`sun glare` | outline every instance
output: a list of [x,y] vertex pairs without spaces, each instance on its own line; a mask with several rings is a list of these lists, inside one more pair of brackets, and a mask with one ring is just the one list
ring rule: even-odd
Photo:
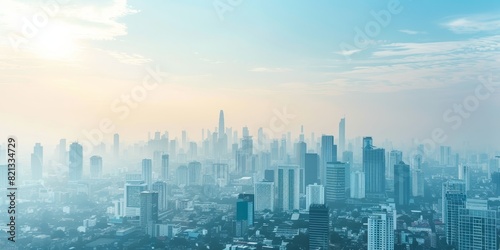
[[76,53],[76,46],[75,42],[71,39],[70,34],[61,27],[54,27],[50,29],[43,30],[36,39],[35,46],[35,50],[37,54],[44,58],[49,59],[70,59],[74,57]]

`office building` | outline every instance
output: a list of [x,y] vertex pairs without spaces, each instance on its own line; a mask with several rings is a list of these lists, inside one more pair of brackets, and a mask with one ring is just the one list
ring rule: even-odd
[[262,211],[268,209],[266,210],[274,211],[275,189],[275,187],[274,182],[270,181],[259,181],[261,182],[257,182],[254,184],[255,204],[255,211]]
[[99,178],[102,176],[102,157],[94,155],[90,159],[90,176],[92,179]]
[[169,178],[169,155],[167,154],[163,154],[161,157],[161,174],[162,180],[167,181]]
[[77,181],[82,179],[83,167],[83,147],[79,144],[75,142],[70,145],[69,158],[69,171],[68,173],[70,182],[71,181]]
[[498,249],[497,242],[497,211],[484,209],[478,209],[460,208],[458,212],[459,213],[458,224],[458,250],[483,249]]
[[368,217],[368,249],[373,250],[394,250],[394,217],[392,211],[383,211],[379,212],[376,212]]
[[411,187],[410,170],[410,166],[401,161],[394,166],[394,186],[395,202],[397,209],[403,209],[407,207],[411,198]]
[[309,240],[309,250],[329,250],[329,239],[330,235],[329,216],[329,210],[327,206],[323,204],[312,204],[309,208],[309,226],[308,230]]
[[308,210],[311,205],[314,204],[325,204],[325,191],[323,186],[315,183],[316,184],[310,185],[309,184],[306,188],[306,210]]
[[321,140],[321,163],[320,170],[319,175],[320,173],[321,184],[325,185],[326,181],[326,167],[328,162],[336,162],[337,160],[337,147],[334,143],[334,136],[328,135],[322,135]]
[[166,211],[168,208],[168,187],[166,182],[164,181],[157,181],[153,183],[152,187],[152,191],[157,192],[158,194],[158,210],[161,211]]
[[34,147],[33,153],[31,155],[31,165],[32,179],[34,180],[38,180],[42,179],[43,175],[43,148],[40,143],[36,143]]
[[319,177],[319,169],[320,159],[318,154],[314,153],[306,153],[305,158],[305,183],[303,183],[307,186],[315,183],[319,183],[320,182]]
[[344,202],[346,198],[346,185],[345,181],[346,177],[346,164],[339,162],[328,162],[326,172],[326,184],[325,188],[326,196],[326,202],[329,204],[333,204],[339,202]]
[[143,159],[142,162],[142,179],[147,185],[148,190],[152,189],[151,188],[152,183],[153,179],[152,170],[152,160],[150,159]]
[[366,198],[365,197],[365,177],[364,172],[358,171],[351,173],[350,192],[351,198],[360,199]]
[[365,174],[365,193],[367,198],[372,198],[385,199],[385,151],[384,149],[374,147],[372,141],[372,137],[363,137],[363,170]]
[[158,222],[158,193],[150,191],[144,191],[140,193],[140,226],[145,229],[146,232],[149,232],[151,227]]
[[277,174],[275,176],[275,184],[277,189],[276,198],[277,200],[276,207],[278,211],[291,211],[295,209],[299,209],[299,166],[295,165],[288,165],[284,166],[278,166],[277,170]]

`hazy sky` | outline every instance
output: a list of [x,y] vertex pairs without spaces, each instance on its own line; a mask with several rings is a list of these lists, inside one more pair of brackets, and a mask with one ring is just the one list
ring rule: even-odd
[[[464,141],[498,147],[499,137],[500,86],[496,86],[497,91],[487,96],[479,77],[500,82],[498,71],[500,43],[500,3],[496,1],[355,1],[181,0],[128,1],[124,0],[64,0],[48,2],[0,0],[0,101],[0,135],[14,134],[28,142],[45,141],[55,143],[62,136],[71,140],[84,138],[82,130],[96,129],[102,119],[109,119],[125,141],[146,138],[148,131],[167,130],[179,138],[181,129],[191,131],[190,138],[201,138],[201,129],[217,127],[219,109],[225,110],[226,126],[240,129],[247,124],[254,134],[258,127],[267,127],[276,115],[273,110],[285,110],[295,116],[285,128],[297,132],[302,124],[307,132],[337,134],[340,117],[346,116],[348,137],[367,135],[399,141],[408,141],[412,138],[428,139],[435,128],[442,128],[449,137],[445,144],[460,144]],[[458,125],[457,115],[446,111],[465,101],[473,112]],[[132,93],[142,98],[128,103],[120,97]],[[477,108],[473,107],[476,94],[481,93]],[[158,69],[161,75],[149,73]],[[111,132],[105,139],[111,141]]]

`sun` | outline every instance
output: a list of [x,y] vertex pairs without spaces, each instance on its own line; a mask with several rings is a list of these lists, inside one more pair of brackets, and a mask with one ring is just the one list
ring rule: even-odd
[[75,41],[71,37],[71,33],[66,30],[61,26],[55,26],[48,28],[40,31],[40,32],[35,39],[34,48],[35,52],[43,58],[48,59],[71,59],[75,56],[77,49]]

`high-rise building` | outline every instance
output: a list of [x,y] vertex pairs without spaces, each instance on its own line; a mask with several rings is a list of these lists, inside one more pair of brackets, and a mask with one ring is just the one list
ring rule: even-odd
[[398,209],[406,208],[409,204],[411,196],[411,187],[410,170],[410,166],[406,164],[402,161],[394,166],[394,182],[395,204]]
[[91,178],[95,179],[96,178],[100,178],[102,174],[102,157],[94,155],[90,159],[90,174]]
[[371,137],[363,137],[363,169],[365,173],[365,192],[367,198],[385,198],[385,150],[381,148],[377,148],[373,146],[372,139]]
[[[338,147],[339,145],[339,150],[338,152],[343,155],[343,154],[346,150],[345,149],[345,124],[345,118],[343,118],[340,120],[339,127],[339,140]],[[344,160],[343,158],[342,161],[346,162],[345,158]]]
[[190,186],[201,185],[202,179],[201,167],[202,167],[200,162],[194,161],[195,162],[190,162],[188,165],[188,185]]
[[161,157],[161,172],[162,180],[167,181],[169,178],[169,155],[167,154],[163,154]]
[[246,220],[249,226],[254,224],[254,210],[255,212],[254,199],[254,194],[240,194],[238,195],[237,208],[237,220]]
[[421,196],[422,198],[424,195],[424,188],[425,184],[423,170],[419,169],[414,169],[413,171],[412,169],[412,174],[411,178],[412,178],[411,184],[412,186],[411,191],[412,189],[412,195],[415,197]]
[[274,211],[274,207],[275,189],[274,182],[270,181],[259,181],[261,182],[257,182],[254,184],[255,204],[255,211],[262,211],[267,209],[271,211]]
[[69,180],[72,181],[82,180],[83,164],[83,147],[79,144],[75,142],[70,145],[69,158]]
[[466,194],[465,183],[463,180],[455,180],[451,179],[453,180],[448,180],[442,184],[442,190],[441,194],[442,204],[441,210],[442,214],[442,221],[445,222],[446,220],[446,215],[445,211],[446,207],[446,194],[449,192],[454,192]]
[[351,198],[360,199],[365,198],[365,177],[364,172],[358,171],[351,173],[351,178],[350,187],[351,185],[350,192]]
[[189,176],[188,172],[188,168],[186,165],[182,165],[178,167],[176,171],[176,177],[177,185],[188,185],[188,176]]
[[368,217],[368,249],[373,250],[394,250],[394,219],[392,211],[383,211],[379,212],[376,212]]
[[303,194],[305,193],[305,173],[304,175],[305,169],[306,159],[307,147],[306,143],[302,141],[301,141],[295,144],[295,160],[296,160],[295,164],[299,165],[300,177],[300,183],[299,185],[300,189],[300,193]]
[[31,155],[31,161],[32,179],[34,180],[38,180],[42,179],[43,175],[43,148],[40,143],[36,143],[34,147],[33,153]]
[[66,165],[67,163],[67,158],[66,143],[66,139],[60,139],[59,145],[58,145],[59,163],[63,164],[61,165]]
[[491,181],[494,185],[495,194],[496,196],[500,196],[500,172],[493,172],[491,175]]
[[314,153],[306,153],[305,158],[305,186],[310,185],[315,183],[319,183],[319,174],[318,176],[319,169],[320,159],[318,154]]
[[394,167],[395,165],[400,163],[403,160],[402,153],[401,151],[393,150],[389,152],[389,158],[387,162],[386,168],[385,177],[390,180],[394,180]]
[[460,208],[458,212],[459,216],[458,220],[458,250],[483,249],[497,249],[497,232],[496,228],[497,224],[497,211],[484,209],[478,209]]
[[288,165],[286,166],[278,166],[277,170],[277,174],[275,176],[275,183],[277,190],[276,197],[277,195],[277,202],[276,207],[278,211],[291,211],[295,209],[299,209],[299,166],[295,165]]
[[329,210],[327,206],[323,204],[312,204],[309,208],[309,226],[308,230],[309,240],[309,250],[329,250],[329,236],[330,230],[329,221]]
[[113,137],[113,153],[115,158],[118,158],[119,156],[119,134],[115,133]]
[[459,164],[458,167],[458,178],[459,180],[463,180],[465,183],[465,189],[467,193],[470,189],[470,178],[469,167],[465,165]]
[[315,183],[306,187],[306,210],[309,210],[309,207],[313,204],[325,204],[325,191],[323,186]]
[[225,129],[224,113],[223,110],[220,110],[219,118],[218,135],[217,151],[218,155],[224,155],[227,153],[228,141],[227,135]]
[[320,172],[321,184],[325,185],[326,181],[326,167],[328,162],[336,162],[337,160],[337,147],[334,143],[334,136],[328,135],[322,135],[321,140],[321,161]]
[[224,187],[228,184],[229,180],[229,168],[228,164],[218,163],[214,163],[213,165],[212,163],[211,173],[216,183],[219,187]]
[[254,221],[254,194],[240,194],[236,203],[236,217],[235,224],[236,228],[235,233],[236,231],[236,237],[242,237],[246,235],[248,227],[253,225]]
[[440,146],[440,150],[439,161],[440,165],[450,165],[451,163],[451,147],[447,146]]
[[128,217],[133,217],[140,216],[141,201],[140,196],[141,192],[146,191],[147,189],[147,184],[141,180],[139,181],[127,181],[125,184],[124,191],[125,211],[124,215]]
[[158,207],[159,211],[164,211],[168,209],[168,187],[166,182],[164,181],[157,181],[152,184],[152,191],[157,192],[158,194]]
[[151,231],[151,228],[157,223],[158,219],[158,193],[150,191],[144,191],[140,193],[140,226],[147,232]]
[[326,184],[325,188],[326,194],[326,203],[331,204],[341,201],[345,201],[346,197],[346,185],[345,181],[346,177],[346,164],[339,162],[328,162],[326,169]]
[[152,167],[152,160],[150,159],[143,159],[142,162],[142,176],[143,180],[147,185],[148,190],[151,190],[152,180],[153,182]]
[[445,204],[445,212],[444,210],[445,218],[445,228],[447,244],[457,247],[458,246],[459,214],[460,209],[465,208],[466,202],[466,194],[454,191],[448,191],[445,196],[444,202]]

